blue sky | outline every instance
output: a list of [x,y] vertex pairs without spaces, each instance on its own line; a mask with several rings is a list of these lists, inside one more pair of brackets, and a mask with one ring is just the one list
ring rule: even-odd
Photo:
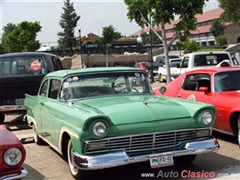
[[[17,24],[23,21],[27,21],[32,22],[39,21],[42,28],[40,33],[39,31],[37,38],[41,43],[53,46],[56,44],[58,38],[57,33],[62,30],[59,24],[61,12],[63,14],[64,0],[0,0],[0,35],[1,35],[3,27],[10,23]],[[81,29],[82,35],[83,36],[89,33],[93,33],[97,35],[101,36],[102,32],[102,28],[106,26],[112,25],[123,35],[129,36],[140,29],[140,28],[134,21],[130,22],[127,17],[127,7],[124,2],[124,0],[80,0],[72,0],[76,13],[82,17],[78,23]],[[204,11],[216,8],[219,6],[217,0],[209,0],[204,8]],[[78,30],[76,27],[75,35],[78,36]]]

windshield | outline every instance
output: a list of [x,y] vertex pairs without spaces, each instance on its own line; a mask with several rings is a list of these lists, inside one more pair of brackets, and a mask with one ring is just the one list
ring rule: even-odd
[[31,75],[46,74],[47,72],[45,66],[43,57],[35,56],[18,56],[20,57],[15,57],[1,58],[0,65],[0,76],[8,77],[17,76],[26,76]]
[[170,63],[170,67],[177,67],[177,65],[180,65],[181,61],[181,59],[177,60],[171,60]]
[[229,91],[240,90],[240,72],[239,70],[237,71],[229,71],[216,73],[214,76],[214,88],[215,92]]
[[141,72],[123,72],[121,73],[107,73],[97,74],[77,75],[69,76],[64,80],[63,85],[61,91],[61,97],[66,92],[70,94],[73,100],[74,99],[94,97],[110,96],[127,95],[137,95],[153,93],[152,89],[145,74]]

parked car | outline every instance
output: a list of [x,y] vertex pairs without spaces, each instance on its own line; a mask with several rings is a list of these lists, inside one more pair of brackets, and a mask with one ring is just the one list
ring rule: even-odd
[[[122,67],[109,67],[107,68],[92,68],[65,70],[49,73],[42,80],[38,94],[34,96],[26,94],[25,105],[27,108],[27,121],[29,125],[33,127],[34,139],[37,144],[46,142],[68,160],[70,171],[73,177],[77,179],[90,170],[94,170],[112,167],[145,161],[150,161],[150,163],[157,161],[158,165],[152,164],[152,167],[168,166],[173,164],[175,160],[181,157],[186,163],[193,161],[197,154],[216,151],[219,147],[217,140],[211,134],[211,127],[215,120],[215,107],[208,104],[189,101],[184,101],[179,99],[155,96],[147,77],[146,72],[138,68]],[[169,161],[160,161],[167,158]]]
[[[173,58],[175,59],[170,59],[169,61],[170,69],[170,73],[174,73],[180,69],[176,68],[181,65],[180,64],[182,60],[181,58]],[[166,65],[163,65],[163,67],[159,67],[158,70],[159,81],[162,82],[167,80],[167,76]],[[172,80],[174,80],[173,78]]]
[[0,179],[3,180],[18,180],[24,178],[28,175],[28,171],[24,168],[22,166],[25,160],[26,156],[26,152],[22,144],[16,136],[5,128],[4,126],[0,125],[0,175]]
[[197,52],[186,54],[182,57],[182,61],[177,71],[171,72],[171,77],[176,78],[181,74],[186,73],[184,72],[190,71],[196,69],[211,68],[216,66],[224,60],[229,60],[230,65],[233,66],[239,66],[239,62],[235,59],[232,59],[231,54],[225,51],[218,52]]
[[[163,95],[167,96],[185,99],[194,101],[198,101],[213,104],[217,109],[216,118],[216,122],[213,126],[214,130],[228,134],[238,137],[238,141],[240,145],[240,121],[239,117],[240,113],[240,103],[239,105],[240,97],[240,67],[220,67],[216,68],[211,68],[195,70],[190,71],[183,74],[173,81],[165,86],[167,90]],[[161,95],[159,88],[154,90],[155,95]]]
[[146,63],[149,63],[147,62],[138,62],[136,63],[135,63],[134,67],[137,68],[139,68],[145,71],[147,70],[146,65],[145,67]]
[[47,53],[39,52],[25,52],[23,53],[12,53],[0,55],[0,85],[1,83],[0,90],[0,124],[4,123],[5,115],[8,114],[26,114],[26,109],[23,104],[24,104],[25,93],[36,95],[41,81],[42,79],[47,73],[58,70],[63,69],[59,58],[55,55]]
[[[149,74],[149,78],[151,74],[150,71],[151,73],[151,68],[153,72],[153,76],[156,76],[158,73],[158,69],[159,67],[163,67],[165,64],[166,58],[165,60],[165,55],[160,55],[156,57],[155,61],[151,63],[151,62],[146,63],[145,65]],[[170,59],[181,58],[178,55],[169,55],[169,61]]]

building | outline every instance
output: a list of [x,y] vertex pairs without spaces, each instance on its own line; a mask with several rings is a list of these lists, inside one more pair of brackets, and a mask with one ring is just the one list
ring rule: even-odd
[[[219,19],[220,16],[224,10],[220,8],[217,8],[212,10],[206,11],[202,14],[200,14],[196,15],[197,20],[196,27],[196,31],[191,31],[192,35],[190,38],[191,40],[195,40],[196,42],[200,42],[202,46],[208,46],[215,45],[215,37],[211,34],[210,29],[212,25],[213,20],[215,19]],[[226,23],[225,25],[226,27],[224,31],[224,34],[227,38],[227,43],[230,44],[235,44],[240,42],[240,28],[237,24],[231,23]],[[178,23],[179,19],[172,21],[171,25],[170,23],[165,25],[166,33],[167,40],[171,40],[173,36],[173,28],[174,24]],[[142,33],[145,32],[149,32],[149,28],[144,28],[140,30],[131,35],[132,36],[138,36]],[[160,26],[156,26],[153,28],[159,31],[161,30]]]
[[88,33],[87,35],[80,37],[77,38],[77,42],[78,40],[82,40],[84,42],[93,42],[94,40],[98,40],[101,38],[97,35],[92,33]]

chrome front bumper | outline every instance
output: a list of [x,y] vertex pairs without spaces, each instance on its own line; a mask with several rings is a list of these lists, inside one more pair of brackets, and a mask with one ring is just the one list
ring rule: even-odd
[[[80,169],[87,170],[95,170],[114,167],[129,164],[147,161],[150,159],[150,156],[157,155],[159,154],[149,154],[137,156],[130,157],[127,153],[123,151],[118,151],[120,152],[114,152],[106,154],[93,156],[85,156],[77,154],[73,152],[74,165]],[[183,156],[187,155],[200,154],[217,151],[220,147],[216,139],[213,137],[212,139],[199,141],[187,143],[186,142],[185,149],[167,152],[163,152],[166,153],[171,153],[173,157],[174,156]]]
[[6,175],[2,177],[0,177],[0,180],[16,180],[21,179],[27,177],[28,173],[28,171],[26,169],[22,168],[21,173],[22,174],[12,174]]

